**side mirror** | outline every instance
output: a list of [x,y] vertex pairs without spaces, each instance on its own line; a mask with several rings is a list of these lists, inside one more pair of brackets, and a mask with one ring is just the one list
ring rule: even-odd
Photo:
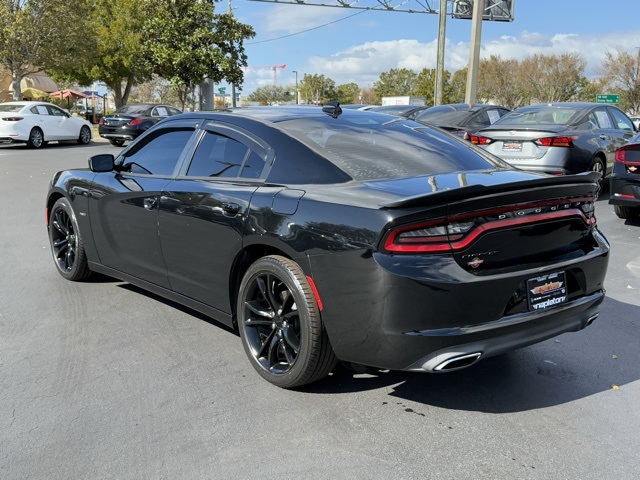
[[92,172],[100,173],[101,172],[109,172],[114,170],[114,165],[115,157],[111,154],[100,154],[92,156],[88,159],[89,167]]

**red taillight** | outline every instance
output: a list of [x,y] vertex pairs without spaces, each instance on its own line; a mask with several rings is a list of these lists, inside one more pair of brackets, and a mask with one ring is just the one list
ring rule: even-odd
[[494,140],[490,138],[476,135],[471,135],[470,138],[471,143],[475,144],[476,145],[487,145],[493,142]]
[[539,146],[552,147],[573,147],[573,141],[578,137],[568,136],[560,136],[558,137],[548,137],[540,138],[534,141],[535,144]]
[[617,150],[615,154],[615,161],[627,165],[631,165],[640,166],[640,144],[632,144],[621,147]]
[[133,118],[129,123],[130,126],[140,125],[143,121],[141,118]]
[[99,123],[99,125],[104,125],[105,123],[105,122],[104,118],[100,118]]
[[383,249],[390,253],[448,253],[465,249],[481,236],[488,232],[543,222],[565,219],[570,217],[579,218],[588,226],[594,226],[596,222],[594,211],[593,197],[562,199],[539,203],[523,205],[517,205],[490,210],[479,211],[426,223],[398,227],[390,230],[383,242]]
[[15,122],[23,120],[23,117],[6,117],[1,120],[13,122]]

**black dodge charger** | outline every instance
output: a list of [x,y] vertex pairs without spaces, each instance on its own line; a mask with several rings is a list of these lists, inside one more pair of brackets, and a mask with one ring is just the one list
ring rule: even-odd
[[599,191],[598,172],[556,177],[520,171],[452,135],[406,119],[375,113],[345,110],[334,104],[318,109],[287,107],[250,108],[224,113],[191,113],[173,116],[157,124],[117,155],[93,155],[87,169],[61,171],[53,178],[46,202],[49,236],[56,268],[65,279],[79,281],[97,272],[135,284],[237,328],[251,364],[269,382],[288,389],[324,378],[340,361],[386,369],[427,372],[444,372],[470,366],[479,360],[585,327],[598,317],[610,245],[597,228],[593,207]]

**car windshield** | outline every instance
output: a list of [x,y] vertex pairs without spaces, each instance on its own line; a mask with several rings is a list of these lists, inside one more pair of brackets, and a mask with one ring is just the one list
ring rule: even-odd
[[122,107],[118,109],[116,113],[127,114],[141,114],[145,113],[149,110],[150,106],[149,105],[131,104]]
[[357,181],[400,178],[466,171],[509,168],[506,164],[497,159],[493,159],[471,148],[465,143],[439,131],[435,131],[415,122],[381,115],[349,116],[344,115],[336,119],[329,117],[301,118],[279,122],[279,126],[288,133],[327,158]]
[[572,123],[576,116],[582,114],[583,109],[577,108],[562,108],[547,106],[549,107],[523,108],[509,113],[494,123],[494,125],[504,124],[513,125],[537,125],[541,124],[554,125],[566,125]]
[[0,104],[0,112],[17,112],[26,106],[23,104]]

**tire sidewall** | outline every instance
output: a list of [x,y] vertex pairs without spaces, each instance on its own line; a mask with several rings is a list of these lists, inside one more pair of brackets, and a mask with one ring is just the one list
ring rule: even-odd
[[[319,317],[319,312],[315,300],[310,301],[304,295],[301,283],[281,259],[285,258],[276,256],[262,258],[253,264],[247,271],[240,285],[237,305],[238,327],[244,349],[252,365],[264,379],[277,386],[285,388],[299,384],[301,379],[307,374],[307,367],[310,361],[311,353],[311,341],[312,333],[311,316]],[[243,324],[245,319],[244,302],[247,288],[257,276],[265,272],[273,274],[283,281],[293,296],[297,307],[300,324],[300,348],[296,361],[289,371],[281,374],[275,374],[268,371],[259,363],[252,352],[246,337],[245,328]]]
[[[54,262],[59,273],[65,278],[69,280],[74,280],[79,277],[79,272],[81,265],[83,252],[81,250],[81,238],[75,213],[70,203],[67,198],[63,197],[55,201],[50,213],[48,231],[51,250]],[[72,269],[69,271],[62,270],[57,260],[53,246],[53,222],[55,214],[60,209],[64,210],[69,217],[73,226],[76,237],[76,250],[74,262]]]
[[[85,125],[83,125],[80,130],[80,132],[78,142],[83,145],[86,145],[90,143],[91,139],[91,131],[89,127]],[[88,132],[88,135],[85,137],[82,132]]]
[[[39,128],[37,127],[33,127],[29,134],[28,142],[27,143],[30,148],[35,148],[35,149],[43,147],[45,144],[44,135],[43,131]],[[34,134],[37,134],[39,131],[40,137],[40,143],[38,144],[34,144],[33,141]]]

